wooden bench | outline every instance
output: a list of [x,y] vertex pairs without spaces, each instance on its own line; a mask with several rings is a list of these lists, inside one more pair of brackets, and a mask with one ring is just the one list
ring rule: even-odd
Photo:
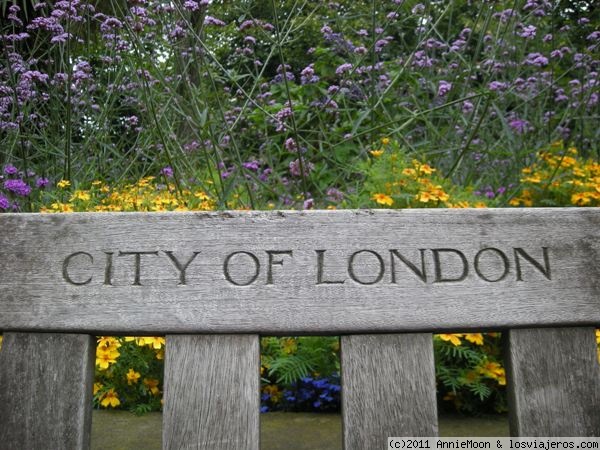
[[344,438],[345,449],[385,449],[388,436],[434,436],[438,433],[432,332],[500,329],[505,335],[511,434],[526,436],[600,436],[600,374],[593,328],[600,326],[600,210],[594,209],[429,210],[362,211],[82,214],[0,214],[0,329],[5,335],[0,357],[0,449],[72,449],[89,447],[95,347],[94,335],[166,335],[163,428],[163,449],[259,449],[259,335],[341,334]]

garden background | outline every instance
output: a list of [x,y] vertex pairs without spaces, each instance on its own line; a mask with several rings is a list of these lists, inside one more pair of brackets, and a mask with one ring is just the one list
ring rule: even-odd
[[[57,1],[1,0],[0,21],[0,212],[145,211],[246,209],[429,208],[574,206],[600,207],[599,82],[600,8],[591,1],[564,0],[440,1],[383,0],[322,2],[295,0],[65,0]],[[262,410],[333,411],[339,409],[339,340],[335,337],[263,337],[261,354]],[[440,334],[434,337],[440,408],[470,413],[506,411],[500,333]],[[99,408],[125,408],[140,413],[161,409],[163,337],[98,337],[94,402]]]

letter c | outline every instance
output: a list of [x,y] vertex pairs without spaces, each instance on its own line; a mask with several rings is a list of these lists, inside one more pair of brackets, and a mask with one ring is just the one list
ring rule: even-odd
[[76,252],[66,257],[63,263],[62,270],[62,274],[64,279],[70,284],[77,286],[85,285],[89,284],[92,280],[92,275],[86,281],[80,282],[73,281],[70,276],[68,272],[68,267],[70,262],[73,257],[80,255],[86,255],[90,260],[93,264],[93,257],[89,253],[83,252]]

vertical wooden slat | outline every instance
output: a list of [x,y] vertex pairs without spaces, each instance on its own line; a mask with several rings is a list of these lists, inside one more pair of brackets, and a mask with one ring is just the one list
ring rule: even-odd
[[505,350],[508,388],[510,427],[511,435],[522,436],[600,436],[600,368],[596,351],[594,328],[548,328],[546,329],[513,329],[508,331]]
[[388,436],[437,436],[438,431],[437,420],[436,393],[432,333],[421,334],[361,335],[343,336],[341,341],[342,383],[342,403],[344,448],[348,450],[357,449],[365,450],[386,448]]
[[230,449],[259,450],[259,413],[260,405],[259,386],[260,368],[259,339],[258,335],[168,335],[166,339],[164,406],[163,419],[163,449],[204,449],[209,450]]
[[94,373],[95,342],[92,336],[69,334],[15,333],[5,333],[0,354],[0,449],[88,449],[90,445],[92,398],[92,389]]

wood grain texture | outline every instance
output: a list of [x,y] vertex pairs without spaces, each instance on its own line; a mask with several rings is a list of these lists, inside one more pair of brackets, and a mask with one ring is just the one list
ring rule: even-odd
[[54,449],[88,449],[90,445],[92,393],[94,370],[95,343],[92,337],[87,335],[5,333],[0,354],[0,449],[12,450],[17,449],[39,450]]
[[343,336],[341,341],[342,405],[344,448],[348,450],[378,450],[387,447],[387,437],[398,436],[438,436],[435,376],[432,335],[427,333],[419,334],[373,335],[361,335]]
[[564,325],[600,325],[600,208],[562,209],[413,210],[199,213],[156,213],[0,214],[0,330],[87,332],[93,334],[188,334],[199,333],[328,334],[483,329]]
[[573,328],[553,329],[531,329],[509,330],[506,349],[506,360],[511,434],[518,436],[600,436],[600,368],[596,351],[594,328]]
[[259,352],[259,337],[255,335],[169,335],[166,339],[163,426],[163,449],[232,450],[259,450],[259,411],[260,407],[259,376],[260,357]]

